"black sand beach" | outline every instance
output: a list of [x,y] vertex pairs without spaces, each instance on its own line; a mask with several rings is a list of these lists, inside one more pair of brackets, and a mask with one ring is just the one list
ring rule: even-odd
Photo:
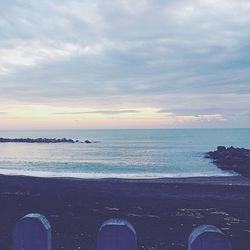
[[135,180],[104,179],[94,180],[51,178],[40,178],[16,176],[1,176],[0,177],[0,250],[11,249],[11,235],[14,224],[21,217],[28,213],[37,212],[46,216],[52,225],[53,249],[95,249],[95,243],[98,229],[103,222],[109,218],[118,217],[126,219],[133,224],[137,232],[138,240],[138,249],[155,249],[182,250],[187,249],[187,239],[193,228],[202,224],[212,224],[219,227],[231,240],[234,250],[246,249],[250,244],[250,179],[242,177],[224,177],[173,179]]

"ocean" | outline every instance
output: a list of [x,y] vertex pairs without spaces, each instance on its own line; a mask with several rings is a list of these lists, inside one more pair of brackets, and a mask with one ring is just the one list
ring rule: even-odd
[[7,143],[0,143],[0,174],[13,175],[20,175],[46,177],[102,178],[144,178],[177,177],[220,176],[232,176],[237,174],[233,172],[223,171],[217,168],[210,160],[204,157],[206,152],[216,149],[218,145],[250,148],[250,129],[143,129],[141,130],[36,130],[32,131],[26,130],[21,131],[5,130],[0,131],[0,137],[15,138],[37,138],[41,137],[52,138],[69,138],[83,141],[87,139],[91,141],[99,141],[99,143],[85,144],[78,143],[74,144],[67,143],[49,144]]

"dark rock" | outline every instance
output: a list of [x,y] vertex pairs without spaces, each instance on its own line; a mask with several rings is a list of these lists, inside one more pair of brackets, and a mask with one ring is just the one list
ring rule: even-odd
[[217,149],[217,151],[225,151],[226,149],[226,147],[224,146],[218,146]]
[[223,146],[218,146],[216,151],[208,152],[205,157],[208,158],[212,159],[214,164],[216,164],[220,169],[225,170],[232,170],[244,176],[249,176],[250,178],[250,151],[249,149],[229,147],[227,148]]
[[16,138],[12,139],[8,138],[0,138],[0,143],[7,143],[11,142],[18,143],[75,143],[80,141],[75,141],[71,139],[61,138],[63,139],[49,138],[37,138],[33,139],[29,138]]
[[19,143],[89,143],[97,143],[100,141],[92,141],[86,140],[83,142],[84,141],[70,139],[64,138],[60,139],[52,138],[37,138],[33,139],[29,138],[13,138],[15,139],[9,138],[0,138],[0,143],[12,143],[10,142]]

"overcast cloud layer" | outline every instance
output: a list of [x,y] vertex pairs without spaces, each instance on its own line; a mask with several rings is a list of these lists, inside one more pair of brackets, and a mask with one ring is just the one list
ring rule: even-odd
[[[175,116],[214,117],[207,126],[249,127],[250,123],[250,2],[246,0],[179,0],[120,0],[114,1],[104,0],[55,0],[31,1],[14,0],[8,1],[0,0],[0,101],[2,105],[0,116],[5,117],[10,113],[5,108],[15,105],[45,105],[75,107],[82,107],[82,111],[76,110],[78,114],[89,114],[118,115],[124,113],[137,113],[140,108],[156,109],[159,114]],[[73,112],[65,111],[67,115]],[[223,125],[218,125],[218,120]]]

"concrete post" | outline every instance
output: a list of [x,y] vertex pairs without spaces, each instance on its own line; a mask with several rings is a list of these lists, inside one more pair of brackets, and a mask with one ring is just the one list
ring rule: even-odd
[[18,221],[15,225],[13,233],[13,250],[51,250],[51,228],[50,224],[46,218],[43,215],[39,214],[32,213],[25,216]]
[[227,237],[223,234],[221,230],[214,226],[210,225],[203,225],[194,229],[190,235],[188,241],[188,250],[232,250],[231,244]]
[[132,225],[128,222],[124,220],[116,219],[111,219],[103,223],[99,230],[97,241],[97,250],[136,250],[137,248],[137,239],[135,230]]

